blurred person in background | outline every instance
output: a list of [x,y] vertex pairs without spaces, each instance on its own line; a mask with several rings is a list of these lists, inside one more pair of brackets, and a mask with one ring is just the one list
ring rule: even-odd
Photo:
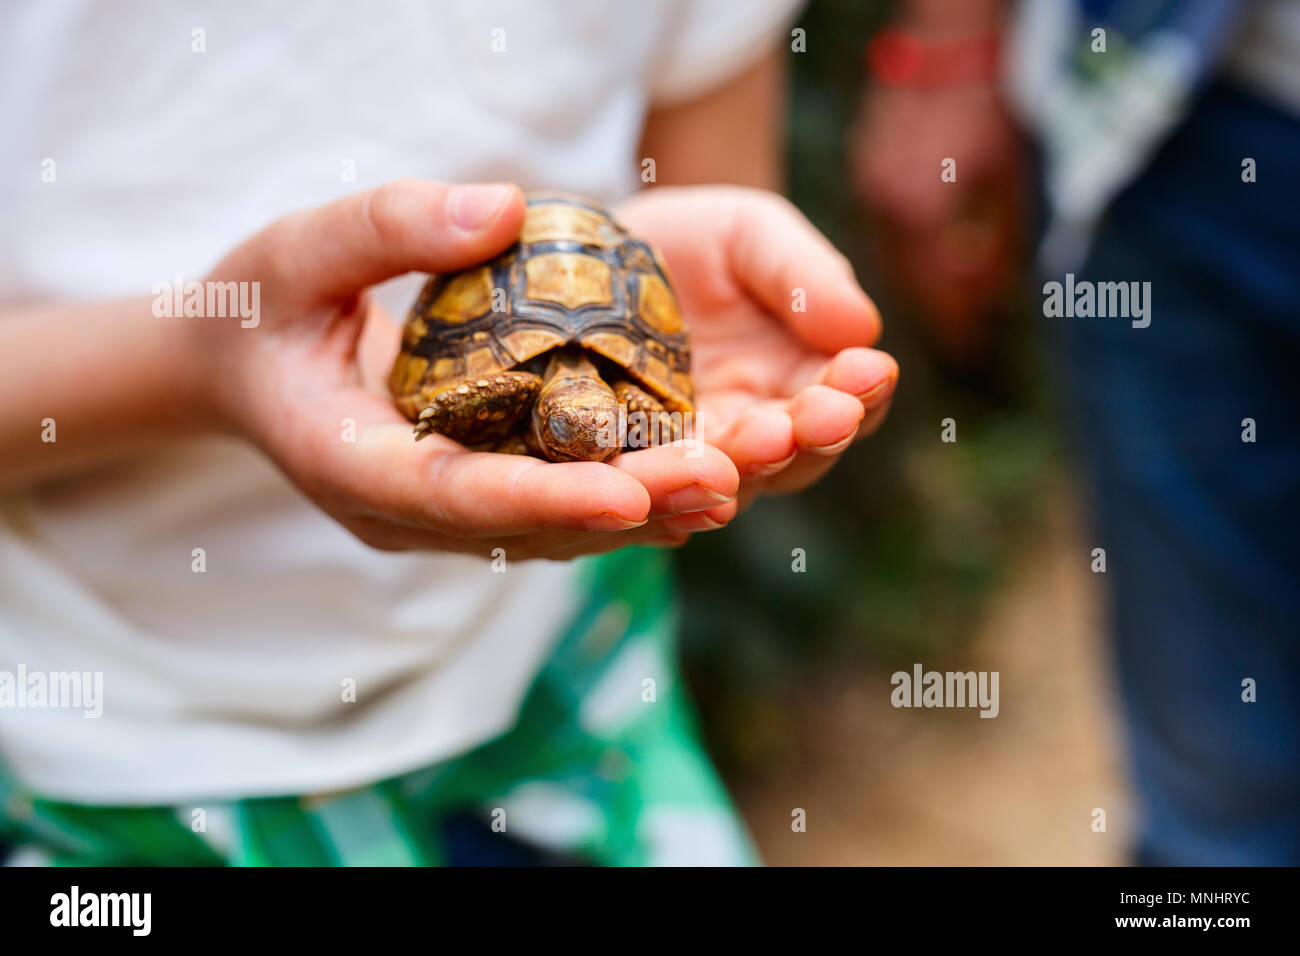
[[[6,210],[0,240],[0,673],[103,675],[101,714],[37,705],[0,709],[0,833],[24,861],[89,864],[747,863],[755,854],[701,745],[677,669],[675,604],[667,554],[659,548],[729,522],[742,502],[807,486],[883,420],[898,372],[891,358],[871,349],[880,320],[840,254],[780,196],[785,44],[792,0],[636,3],[394,3],[376,12],[337,2],[292,8],[226,3],[202,13],[144,0],[111,10],[82,4],[11,5],[0,12],[0,206]],[[658,184],[731,183],[751,188],[648,190],[615,213],[665,252],[692,332],[702,438],[698,458],[665,446],[618,457],[614,466],[471,454],[441,439],[416,444],[383,387],[400,332],[388,313],[410,304],[421,277],[366,291],[406,272],[452,271],[493,256],[518,236],[525,188],[567,189],[613,204],[638,189],[643,157],[654,161]],[[159,317],[146,292],[176,275],[261,284],[258,327],[212,317]],[[790,311],[791,287],[809,288],[808,312]],[[500,545],[509,565],[501,575],[483,557]],[[348,417],[356,422],[356,444],[339,438]]]
[[1085,469],[1109,589],[1111,638],[1140,813],[1136,859],[1143,864],[1294,864],[1300,861],[1300,516],[1300,445],[1296,441],[1294,368],[1300,357],[1300,218],[1296,214],[1296,185],[1300,180],[1300,4],[1290,0],[1147,2],[1120,0],[902,0],[896,21],[869,48],[870,81],[855,136],[853,174],[858,192],[882,219],[889,263],[945,353],[959,362],[979,362],[991,338],[989,322],[1017,273],[1028,169],[1013,113],[1027,126],[1040,163],[1043,223],[1037,256],[1039,282],[1150,282],[1146,317],[1045,317],[1057,347],[1063,401]]

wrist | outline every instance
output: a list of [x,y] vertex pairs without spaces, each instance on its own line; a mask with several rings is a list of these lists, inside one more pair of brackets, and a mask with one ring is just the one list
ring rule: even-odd
[[864,58],[867,71],[877,81],[887,86],[921,89],[942,89],[993,84],[1001,71],[1002,32],[996,29],[950,36],[914,32],[902,27],[883,30],[874,36],[868,44]]
[[164,392],[173,397],[169,404],[173,424],[190,433],[222,434],[233,435],[242,433],[232,383],[238,379],[238,351],[231,348],[233,338],[241,330],[214,327],[213,323],[226,323],[230,320],[201,317],[169,316],[155,319],[155,334],[162,352]]

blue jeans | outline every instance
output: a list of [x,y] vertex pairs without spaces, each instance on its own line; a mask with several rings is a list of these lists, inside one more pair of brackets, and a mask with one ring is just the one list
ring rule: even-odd
[[[1300,200],[1300,121],[1244,93],[1220,84],[1212,88],[1144,175],[1114,202],[1079,279],[1151,281],[1151,326],[1139,330],[1123,319],[1049,318],[1058,331],[1065,402],[1091,491],[1096,538],[1087,545],[1106,549],[1113,649],[1140,812],[1138,861],[1155,864],[1300,864],[1300,430]],[[1241,182],[1244,157],[1256,159],[1258,182]],[[1256,702],[1242,702],[1246,679],[1256,682]],[[1247,417],[1255,421],[1256,442],[1241,440]]]

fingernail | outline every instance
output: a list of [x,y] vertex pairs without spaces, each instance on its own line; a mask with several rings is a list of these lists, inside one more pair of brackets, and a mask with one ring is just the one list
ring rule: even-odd
[[668,495],[666,500],[669,510],[674,514],[684,514],[706,510],[731,501],[732,497],[717,492],[698,484],[691,484]]
[[700,513],[680,515],[674,518],[665,519],[661,524],[665,529],[677,533],[687,533],[716,530],[725,527],[725,523],[716,520],[706,513]]
[[891,377],[885,379],[867,391],[857,396],[864,406],[869,409],[883,402],[892,394],[894,381]]
[[627,519],[611,514],[603,513],[586,521],[586,529],[596,531],[614,531],[627,530],[645,525],[645,519],[640,521]]
[[492,184],[488,185],[465,185],[453,187],[449,197],[449,206],[452,222],[459,228],[466,231],[476,231],[487,227],[495,218],[511,193],[511,187],[503,184]]
[[748,471],[755,477],[765,477],[773,475],[783,470],[793,461],[797,454],[797,451],[785,459],[778,462],[752,465]]
[[851,444],[855,436],[851,434],[840,441],[830,445],[824,446],[809,446],[808,451],[818,455],[831,456],[837,455],[847,449]]

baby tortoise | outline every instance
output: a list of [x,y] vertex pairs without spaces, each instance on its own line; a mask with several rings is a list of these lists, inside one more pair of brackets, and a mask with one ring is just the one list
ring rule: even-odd
[[688,335],[665,265],[655,249],[628,234],[602,206],[570,195],[530,193],[522,231],[517,243],[493,261],[461,272],[431,277],[410,312],[388,386],[400,410],[415,422],[416,439],[436,431],[474,449],[533,455],[555,461],[604,460],[622,450],[684,438],[694,410]]

